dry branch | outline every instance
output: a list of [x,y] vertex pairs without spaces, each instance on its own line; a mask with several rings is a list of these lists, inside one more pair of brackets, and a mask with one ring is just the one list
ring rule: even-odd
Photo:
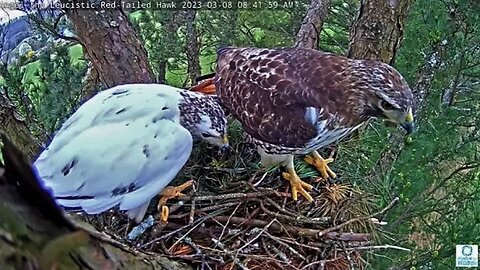
[[330,8],[331,0],[311,0],[310,5],[301,25],[296,37],[295,43],[295,47],[300,47],[314,49],[318,49],[319,45],[318,42],[323,23],[324,22]]

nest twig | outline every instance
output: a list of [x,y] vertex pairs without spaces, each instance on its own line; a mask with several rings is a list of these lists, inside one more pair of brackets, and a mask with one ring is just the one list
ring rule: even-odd
[[[301,199],[296,202],[292,200],[285,184],[281,179],[278,170],[264,170],[259,174],[254,161],[255,157],[248,145],[241,142],[234,144],[236,155],[227,159],[216,159],[204,153],[211,153],[202,148],[197,152],[203,159],[192,158],[180,179],[195,179],[196,183],[188,195],[178,198],[177,203],[170,203],[170,215],[168,224],[157,223],[130,244],[146,252],[158,253],[171,258],[177,258],[195,265],[200,269],[350,269],[362,269],[366,266],[361,254],[368,250],[386,248],[402,249],[401,247],[376,245],[374,239],[374,226],[372,218],[380,218],[396,204],[398,197],[381,210],[372,213],[373,204],[370,196],[345,184],[328,185],[317,183],[312,194],[315,202],[309,203]],[[127,218],[116,210],[88,220],[98,228],[122,240],[127,224]]]

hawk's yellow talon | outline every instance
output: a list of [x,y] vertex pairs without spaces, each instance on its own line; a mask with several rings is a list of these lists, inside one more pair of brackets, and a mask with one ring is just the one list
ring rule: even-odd
[[307,155],[304,160],[309,164],[315,166],[318,171],[319,171],[322,177],[326,179],[327,178],[331,177],[332,178],[336,178],[336,174],[328,167],[328,164],[333,162],[335,160],[332,158],[323,159],[317,151],[315,151],[311,153],[313,154],[311,155]]
[[303,196],[310,202],[314,201],[313,200],[312,196],[306,190],[311,191],[313,188],[313,186],[307,183],[302,181],[294,171],[292,173],[284,172],[282,174],[283,178],[290,182],[291,188],[292,199],[296,201],[297,199],[298,201],[298,193],[299,193]]
[[159,200],[157,207],[158,211],[162,214],[160,215],[162,223],[167,223],[168,218],[169,214],[169,209],[166,205],[167,201],[170,199],[176,198],[176,197],[184,195],[182,191],[189,187],[193,184],[193,180],[190,180],[179,186],[175,187],[173,186],[169,186],[165,187],[163,191],[159,194],[161,197]]
[[166,224],[168,221],[169,212],[169,208],[165,205],[163,205],[161,211],[161,220],[163,224]]

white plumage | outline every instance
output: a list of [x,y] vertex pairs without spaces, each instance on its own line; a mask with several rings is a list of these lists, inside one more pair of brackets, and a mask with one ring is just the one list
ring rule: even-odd
[[[127,210],[130,218],[140,222],[144,215],[150,200],[155,196],[172,180],[187,161],[192,150],[192,134],[210,132],[215,136],[224,136],[225,123],[219,125],[221,130],[216,131],[211,125],[207,126],[203,123],[182,123],[181,104],[187,106],[191,96],[194,100],[205,98],[199,94],[165,85],[151,84],[132,84],[119,86],[101,92],[81,106],[63,125],[50,144],[34,163],[40,177],[52,191],[59,204],[67,208],[81,209],[90,214],[100,213],[118,205],[120,210]],[[214,122],[216,118],[207,111],[196,111],[201,119],[208,118],[209,122]]]

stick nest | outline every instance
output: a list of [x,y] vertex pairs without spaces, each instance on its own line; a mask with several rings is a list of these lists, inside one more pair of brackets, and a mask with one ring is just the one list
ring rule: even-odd
[[374,217],[382,216],[396,201],[375,214],[371,212],[373,205],[371,196],[342,183],[342,179],[333,184],[321,180],[315,171],[302,161],[297,162],[296,167],[299,177],[315,185],[311,194],[315,201],[309,204],[302,196],[297,202],[291,199],[288,182],[281,179],[280,168],[262,169],[258,168],[258,158],[253,147],[244,141],[238,130],[233,130],[234,138],[232,145],[235,153],[223,157],[213,148],[203,145],[196,147],[189,162],[171,185],[177,185],[191,179],[195,181],[194,187],[186,191],[186,195],[174,200],[169,200],[170,214],[167,224],[162,224],[159,220],[155,199],[146,215],[151,214],[156,218],[154,224],[133,241],[128,241],[125,237],[128,225],[128,219],[125,214],[114,211],[95,216],[84,216],[87,221],[100,230],[127,244],[140,250],[186,261],[200,269],[365,269],[366,262],[362,257],[360,250],[365,250],[373,243]]

